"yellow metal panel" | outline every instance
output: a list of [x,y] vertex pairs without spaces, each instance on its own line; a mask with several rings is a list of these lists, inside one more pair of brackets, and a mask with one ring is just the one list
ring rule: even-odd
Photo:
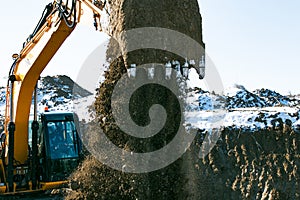
[[48,190],[57,188],[61,187],[66,184],[68,184],[68,181],[57,181],[55,182],[45,182],[41,183],[42,187],[42,190]]
[[6,191],[6,186],[0,186],[0,193],[5,193]]
[[27,160],[28,154],[28,122],[29,118],[32,95],[37,81],[41,73],[65,40],[73,30],[75,28],[70,28],[62,21],[55,25],[57,26],[49,30],[45,36],[40,38],[39,45],[34,46],[30,52],[31,52],[30,56],[26,57],[18,63],[15,69],[14,74],[18,76],[23,81],[16,81],[14,84],[14,88],[13,92],[14,98],[14,121],[16,125],[15,136],[15,147],[14,158],[19,162],[23,163]]

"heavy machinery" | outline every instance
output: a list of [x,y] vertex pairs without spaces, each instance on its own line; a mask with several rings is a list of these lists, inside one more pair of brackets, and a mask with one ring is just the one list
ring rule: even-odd
[[[100,14],[105,8],[105,2],[94,0],[55,0],[54,2],[47,5],[39,22],[33,32],[23,45],[21,52],[13,55],[14,62],[9,72],[9,78],[7,88],[5,123],[5,130],[1,137],[2,155],[0,162],[0,194],[10,194],[30,192],[55,188],[67,183],[66,178],[78,164],[80,149],[80,141],[74,123],[74,118],[72,113],[45,113],[40,116],[37,113],[37,98],[36,85],[41,73],[51,59],[66,39],[72,32],[80,20],[81,15],[87,10],[92,11],[94,20],[94,26],[101,31],[100,18]],[[32,97],[34,97],[34,111],[32,123],[29,123],[30,108],[32,103]]]

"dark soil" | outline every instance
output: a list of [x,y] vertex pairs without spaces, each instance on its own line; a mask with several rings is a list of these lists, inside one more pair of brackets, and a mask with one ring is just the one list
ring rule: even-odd
[[205,189],[199,190],[198,199],[282,199],[300,199],[300,179],[299,175],[300,157],[299,145],[300,141],[300,135],[295,133],[285,124],[284,128],[279,130],[267,130],[256,132],[242,132],[239,130],[233,130],[227,129],[223,130],[222,134],[217,144],[211,152],[203,160],[199,160],[199,171],[202,175],[203,185],[198,187]]
[[295,133],[286,126],[286,129],[276,130],[268,130],[257,132],[241,132],[238,130],[225,129],[213,150],[203,159],[198,158],[198,154],[200,150],[199,145],[203,142],[198,138],[191,147],[181,158],[171,165],[163,169],[147,174],[128,174],[113,170],[100,163],[91,157],[87,158],[81,167],[73,176],[73,181],[78,185],[77,189],[70,193],[66,199],[92,199],[96,198],[103,199],[151,199],[155,198],[160,199],[300,199],[300,152],[299,147],[300,139],[300,135]]

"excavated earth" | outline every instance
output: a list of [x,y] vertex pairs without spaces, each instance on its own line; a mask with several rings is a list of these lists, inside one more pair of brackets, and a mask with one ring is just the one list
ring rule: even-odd
[[100,163],[92,157],[88,157],[83,163],[79,170],[73,174],[72,180],[78,184],[77,189],[68,194],[67,199],[155,199],[263,199],[300,199],[300,152],[299,148],[300,138],[300,134],[293,131],[286,125],[283,129],[276,129],[257,132],[241,132],[237,130],[224,129],[216,145],[210,153],[203,159],[198,158],[198,156],[202,142],[200,138],[192,144],[190,149],[176,162],[164,169],[147,174],[128,174],[112,170]]
[[[112,169],[96,160],[91,154],[87,156],[77,170],[70,177],[72,190],[65,192],[65,199],[300,199],[300,152],[299,148],[300,134],[295,132],[285,123],[281,127],[257,132],[250,132],[227,128],[223,129],[221,136],[212,151],[203,159],[198,157],[203,137],[207,133],[197,130],[197,136],[186,153],[173,163],[162,169],[148,173],[137,174],[131,173],[125,173]],[[102,128],[106,134],[116,145],[127,150],[137,152],[158,149],[161,145],[170,141],[174,127],[179,112],[176,108],[176,101],[166,92],[161,92],[159,100],[167,103],[164,108],[170,108],[168,113],[171,117],[170,123],[159,136],[151,140],[136,140],[122,132],[115,124],[111,111],[111,99],[112,91],[117,81],[125,72],[129,65],[134,63],[138,65],[152,62],[163,63],[175,59],[181,61],[185,59],[168,52],[159,50],[147,49],[126,53],[126,39],[125,37],[117,42],[111,39],[107,53],[107,57],[111,64],[106,74],[106,80],[101,85],[97,92],[97,96],[95,106],[97,119],[93,123]],[[202,35],[202,22],[197,0],[149,0],[145,1],[137,0],[110,0],[110,27],[112,36],[117,36],[121,31],[144,27],[162,27],[178,31],[191,37],[203,46]],[[151,87],[135,96],[137,100],[132,102],[136,108],[143,108],[132,114],[137,124],[144,125],[149,121],[147,115],[138,114],[146,111],[143,107],[147,108],[153,103],[152,99],[158,96],[156,89]],[[96,144],[98,137],[96,131],[89,130],[92,139],[90,142]],[[109,60],[120,51],[125,53],[116,59]]]

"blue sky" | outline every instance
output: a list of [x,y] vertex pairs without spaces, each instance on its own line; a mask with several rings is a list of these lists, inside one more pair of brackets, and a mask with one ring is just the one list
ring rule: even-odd
[[206,50],[208,54],[214,62],[222,78],[225,87],[234,83],[238,83],[244,85],[247,89],[268,88],[285,93],[300,93],[300,81],[299,77],[300,71],[300,14],[299,10],[300,6],[300,1],[292,0],[282,1],[284,0],[253,0],[249,1],[235,0],[199,0],[200,9],[203,19],[203,33],[206,44]]
[[[299,10],[300,6],[300,1],[292,0],[253,0],[249,1],[235,0],[199,0],[200,8],[203,20],[203,33],[207,53],[215,64],[223,81],[225,88],[235,83],[241,84],[250,90],[258,88],[269,88],[282,93],[300,93],[300,81],[299,77],[300,71],[300,14]],[[40,17],[45,5],[51,1],[46,0],[29,0],[25,1],[3,1],[0,10],[1,25],[0,66],[0,77],[7,75],[9,68],[12,63],[11,55],[20,51],[23,43],[27,37],[33,30]],[[92,25],[88,26],[84,24],[80,24],[66,41],[45,70],[43,75],[67,74],[76,80],[79,69],[87,56],[104,40],[103,34],[95,31]]]

